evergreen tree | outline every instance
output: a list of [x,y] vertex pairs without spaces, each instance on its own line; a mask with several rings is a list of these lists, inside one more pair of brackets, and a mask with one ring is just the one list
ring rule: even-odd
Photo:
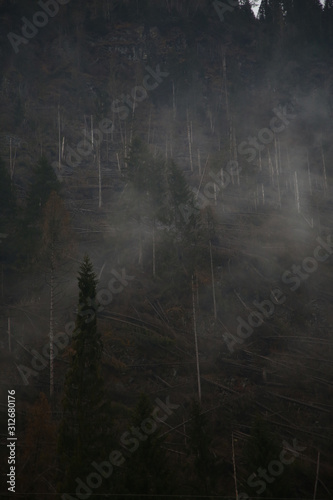
[[[274,478],[270,478],[270,482],[264,482],[259,480],[258,469],[266,469],[272,461],[279,461],[279,455],[281,451],[281,447],[278,443],[275,436],[270,432],[266,423],[262,418],[258,417],[253,424],[251,432],[251,436],[245,448],[245,458],[247,465],[247,479],[252,475],[251,486],[246,482],[246,489],[249,495],[260,494],[264,493],[265,497],[277,497],[289,493],[287,485],[287,477],[286,472],[280,477]],[[254,487],[258,489],[256,491]]]
[[332,48],[333,36],[333,0],[325,0],[324,10],[323,17],[324,33],[326,45],[331,48]]
[[127,206],[130,214],[136,220],[139,233],[139,265],[143,265],[143,241],[144,237],[143,224],[144,218],[149,218],[152,222],[154,232],[156,220],[163,218],[162,212],[165,184],[163,180],[162,165],[160,158],[153,158],[147,146],[138,138],[134,138],[131,147],[127,162],[128,167],[127,174],[127,179],[129,183],[129,187],[128,192],[129,194]]
[[240,11],[242,18],[243,16],[244,21],[249,23],[250,22],[254,20],[254,15],[251,4],[250,0],[243,0],[243,1],[240,7]]
[[29,220],[35,223],[39,221],[42,215],[43,208],[49,198],[52,191],[59,192],[60,190],[60,184],[52,167],[45,157],[41,157],[37,163],[36,167],[34,169],[34,177],[29,189],[27,200],[27,215]]
[[[108,402],[105,397],[101,371],[102,339],[97,329],[96,312],[96,287],[97,281],[90,258],[86,255],[80,267],[78,280],[79,292],[79,305],[75,329],[73,333],[72,347],[74,353],[69,370],[66,376],[63,400],[63,418],[60,428],[59,443],[59,462],[63,475],[59,485],[60,492],[72,494],[76,491],[76,477],[83,479],[91,472],[91,462],[101,460],[105,460],[111,448],[110,414]],[[107,492],[107,484],[105,480],[101,488]]]
[[37,400],[28,412],[27,424],[24,432],[22,445],[19,449],[19,454],[17,478],[18,478],[17,485],[18,493],[29,495],[29,498],[34,499],[43,498],[43,494],[50,495],[54,492],[52,485],[55,475],[56,464],[55,462],[56,440],[56,426],[52,419],[51,408],[47,399],[44,393],[40,393],[38,400]]
[[191,419],[188,432],[189,436],[189,452],[194,458],[194,467],[196,475],[198,479],[198,487],[202,493],[209,494],[213,492],[216,477],[215,462],[214,458],[210,450],[211,439],[207,430],[207,421],[205,415],[203,415],[201,406],[198,401],[194,401],[191,410]]
[[182,172],[172,159],[168,165],[167,175],[169,195],[169,205],[170,223],[174,224],[175,228],[179,234],[186,236],[190,235],[198,226],[199,218],[199,210],[195,202],[193,193],[190,190]]
[[261,418],[257,418],[252,426],[251,433],[251,437],[248,442],[245,451],[246,460],[250,468],[254,470],[264,465],[277,457],[280,452],[275,440],[269,430],[266,423]]
[[261,0],[261,3],[258,12],[258,16],[260,21],[265,21],[269,20],[269,0]]
[[307,42],[319,41],[322,35],[322,21],[323,9],[320,0],[281,0],[283,4],[286,15],[286,21],[289,26],[296,27],[297,31],[297,37],[300,43]]
[[266,24],[269,29],[268,36],[274,38],[275,43],[282,36],[284,28],[284,19],[283,0],[262,0],[259,10],[259,19]]
[[15,245],[13,238],[15,232],[16,224],[15,217],[17,212],[16,205],[16,201],[10,177],[4,162],[0,157],[0,262],[2,263],[14,260],[13,259],[13,254],[15,254]]
[[218,236],[216,228],[216,220],[214,212],[211,206],[208,206],[203,210],[202,217],[205,223],[205,228],[204,226],[205,234],[205,239],[206,241],[210,241],[213,245],[217,245],[218,243]]
[[[15,198],[11,181],[10,176],[6,168],[4,161],[0,157],[0,224],[2,224],[11,217],[15,215],[15,209],[16,205]],[[0,225],[0,231],[1,227]]]
[[26,210],[23,217],[18,221],[18,225],[16,237],[17,257],[20,264],[24,266],[28,264],[35,264],[39,257],[39,247],[41,243],[42,235],[42,224],[43,210],[50,196],[52,191],[60,192],[60,184],[53,169],[45,157],[41,157],[33,171],[33,178],[29,188],[26,203]]
[[182,172],[172,160],[168,165],[167,177],[168,181],[168,208],[171,226],[173,231],[178,253],[178,257],[182,263],[187,276],[191,276],[195,271],[202,256],[198,252],[197,244],[203,241],[201,214],[200,209],[193,193],[187,184],[184,176]]
[[167,462],[166,452],[162,449],[163,440],[158,435],[157,424],[151,416],[153,407],[147,395],[141,394],[138,402],[133,414],[131,432],[136,429],[141,435],[140,440],[137,440],[137,445],[131,449],[132,454],[126,462],[126,492],[136,494],[143,494],[139,499],[145,500],[144,495],[161,494],[166,494],[171,492],[171,478]]

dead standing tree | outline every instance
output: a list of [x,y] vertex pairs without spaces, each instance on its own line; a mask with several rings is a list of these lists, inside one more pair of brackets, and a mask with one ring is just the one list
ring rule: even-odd
[[62,200],[56,192],[52,191],[44,209],[44,213],[42,230],[43,234],[43,241],[42,254],[46,259],[50,275],[50,309],[49,318],[50,374],[50,395],[52,398],[54,387],[54,351],[53,347],[54,339],[54,308],[56,283],[55,278],[55,272],[59,263],[72,249],[72,243],[69,214],[66,210]]

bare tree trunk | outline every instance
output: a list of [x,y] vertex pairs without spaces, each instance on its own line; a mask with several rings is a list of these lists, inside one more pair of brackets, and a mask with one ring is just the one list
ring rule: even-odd
[[323,166],[323,170],[324,186],[324,194],[326,198],[327,192],[327,182],[326,169],[326,165],[324,153],[322,143],[321,141],[321,153]]
[[[232,139],[231,137],[232,143],[232,158],[236,163],[238,159],[236,135],[234,124],[232,126]],[[238,168],[237,170],[237,182],[238,186],[240,185],[239,170]]]
[[156,250],[155,243],[155,219],[154,217],[153,224],[153,253],[153,277],[157,276],[156,275],[156,261],[155,254]]
[[227,81],[227,77],[226,60],[225,51],[223,54],[223,77],[225,94],[226,110],[227,121],[229,122],[230,119],[229,114],[229,101],[228,96]]
[[312,194],[312,189],[311,174],[310,170],[309,153],[307,149],[307,160],[308,174],[308,178],[310,193],[311,196]]
[[298,213],[300,213],[300,201],[299,194],[298,179],[296,170],[294,174],[295,178],[295,199]]
[[215,285],[214,272],[212,254],[211,241],[209,241],[210,257],[211,270],[212,280],[212,286],[213,298],[214,314],[214,318],[216,321],[217,317],[216,298],[215,291]]
[[[229,160],[232,161],[233,159],[233,123],[232,118],[229,122]],[[234,184],[234,176],[232,172],[231,175],[232,184]]]
[[176,118],[176,105],[175,92],[175,88],[174,81],[172,81],[173,97],[173,120],[177,119]]
[[278,177],[279,173],[279,168],[278,151],[278,147],[275,133],[274,135],[274,139],[275,153],[275,160],[276,174]]
[[102,204],[102,186],[101,175],[101,171],[100,152],[100,145],[97,145],[97,161],[98,167],[99,185],[99,200],[98,207],[101,208]]
[[271,181],[272,186],[274,187],[274,171],[273,164],[272,162],[269,148],[267,149],[268,159],[269,169]]
[[50,293],[50,311],[49,334],[50,356],[50,397],[54,396],[53,395],[54,389],[54,368],[53,357],[54,327],[54,267],[55,269],[54,262],[54,253],[52,249],[51,262],[51,270]]
[[265,204],[265,196],[264,189],[264,185],[263,183],[261,184],[262,190],[262,200],[264,206]]
[[121,168],[119,158],[118,151],[116,154],[118,169],[121,174]]
[[201,403],[201,387],[200,376],[199,355],[198,351],[197,334],[196,316],[195,309],[194,286],[194,278],[192,274],[192,293],[193,313],[193,320],[194,334],[195,340],[196,360],[197,375],[198,387],[198,395],[199,403]]
[[[12,161],[12,139],[11,136],[9,140],[10,150],[10,173],[11,181],[13,176]],[[59,164],[59,169],[60,167],[60,162]]]
[[84,116],[84,130],[83,135],[84,133],[84,140],[83,138],[84,144],[84,151],[86,148],[86,140],[88,132],[87,131],[87,119],[86,121],[87,116],[85,114]]
[[126,160],[127,154],[127,130],[126,123],[125,121],[124,130],[124,148],[125,164],[125,168],[127,168],[127,164]]
[[288,172],[289,178],[289,189],[292,189],[291,184],[291,166],[290,164],[289,149],[287,145],[286,149],[287,165]]
[[58,164],[59,172],[61,169],[61,131],[60,112],[60,107],[58,104]]
[[[132,144],[133,134],[134,123],[135,111],[135,101],[133,98],[132,113],[131,122],[130,135],[129,142],[130,146]],[[137,80],[137,76],[136,74],[135,86],[136,88]]]
[[9,316],[8,318],[8,347],[10,353],[11,351],[11,321]]
[[235,489],[235,499],[238,500],[239,497],[238,496],[237,479],[236,470],[235,456],[234,445],[234,440],[233,431],[232,433],[232,456],[234,477]]
[[197,151],[198,157],[198,166],[199,176],[201,176],[201,162],[200,151],[198,147]]
[[188,138],[189,156],[190,162],[191,172],[193,172],[193,168],[192,151],[192,141],[190,125],[189,120],[188,113],[188,109],[187,111],[187,132]]
[[313,500],[316,500],[317,486],[319,474],[320,458],[320,453],[318,450],[317,462],[316,477],[314,491]]
[[148,131],[147,144],[151,143],[150,142],[150,137],[151,121],[151,106],[150,108],[149,118],[148,125]]
[[113,144],[114,140],[114,130],[115,126],[114,128],[115,118],[115,113],[113,109],[112,118],[112,125],[113,125],[111,129],[111,141]]
[[277,176],[277,180],[278,196],[279,207],[281,210],[281,199],[280,182],[280,176],[278,171]]
[[106,158],[108,164],[109,150],[109,135],[107,132],[106,137]]
[[17,147],[15,145],[14,158],[12,160],[11,178],[12,180],[14,173],[15,169],[16,155],[17,151]]
[[214,128],[213,117],[212,112],[210,106],[207,112],[209,118],[211,131],[212,135],[214,132]]
[[143,258],[143,238],[142,231],[141,216],[139,216],[139,255],[138,262],[139,266],[142,266]]

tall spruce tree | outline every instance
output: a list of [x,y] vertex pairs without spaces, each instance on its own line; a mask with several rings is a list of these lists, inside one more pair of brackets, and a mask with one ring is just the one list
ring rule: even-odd
[[27,195],[26,206],[23,217],[18,221],[16,239],[16,249],[17,259],[20,264],[25,266],[37,263],[39,258],[39,249],[41,245],[42,233],[42,221],[44,208],[52,192],[60,193],[60,184],[52,167],[45,157],[41,157],[33,169],[33,174]]
[[189,438],[188,450],[191,455],[194,456],[194,469],[197,479],[197,491],[203,493],[208,494],[212,493],[215,484],[216,474],[215,460],[210,450],[211,439],[207,427],[207,420],[198,401],[193,401],[191,409],[191,419],[188,432]]
[[6,168],[4,161],[0,157],[0,261],[2,266],[6,262],[12,261],[15,250],[15,243],[13,240],[16,224],[15,218],[17,210],[16,209],[16,201],[10,176]]
[[2,225],[3,220],[11,217],[15,215],[15,211],[16,203],[11,180],[10,176],[7,170],[4,162],[2,158],[0,158],[0,222]]
[[263,418],[258,416],[253,423],[251,431],[251,435],[244,449],[245,461],[248,467],[246,474],[247,479],[245,488],[248,494],[256,496],[263,494],[268,498],[273,497],[289,497],[291,492],[288,486],[288,477],[292,469],[291,466],[278,477],[268,473],[269,481],[263,481],[259,469],[266,469],[274,461],[278,461],[281,449],[276,436],[270,430],[266,422]]
[[182,172],[172,159],[168,164],[167,176],[169,195],[169,211],[171,219],[170,222],[174,224],[177,231],[181,234],[185,235],[189,234],[197,227],[199,215],[199,210],[196,206],[194,196],[189,187]]
[[27,215],[31,222],[38,222],[42,215],[44,206],[49,198],[52,191],[59,192],[60,190],[60,184],[52,167],[45,157],[41,157],[33,170],[33,178],[29,188],[27,200]]
[[55,477],[56,464],[55,460],[56,442],[56,426],[52,419],[51,407],[44,393],[40,393],[39,397],[32,406],[28,409],[26,426],[22,438],[22,445],[19,450],[18,470],[17,475],[19,479],[17,486],[17,493],[22,496],[27,495],[31,500],[51,496],[54,491],[52,484]]
[[327,45],[331,48],[332,47],[333,35],[333,0],[325,0],[324,9],[323,21],[324,29],[325,40]]
[[145,500],[145,495],[160,494],[166,494],[171,492],[170,472],[168,468],[166,453],[162,448],[163,440],[158,435],[157,424],[151,417],[153,407],[147,395],[142,393],[136,406],[133,412],[132,420],[131,433],[136,436],[140,436],[135,445],[130,447],[131,455],[126,462],[125,484],[127,493],[142,494],[138,499]]
[[243,0],[243,1],[240,7],[240,11],[242,18],[243,16],[244,21],[249,23],[253,21],[255,18],[250,0]]
[[[97,329],[96,312],[96,287],[97,281],[90,258],[86,255],[80,267],[78,279],[79,293],[79,304],[77,318],[71,346],[74,352],[70,367],[66,376],[63,400],[63,419],[60,427],[58,447],[59,455],[59,461],[63,476],[59,484],[59,492],[73,494],[77,486],[76,478],[84,479],[93,471],[91,463],[105,460],[108,456],[112,445],[109,403],[105,397],[103,379],[101,373],[102,339]],[[107,481],[103,481],[103,485],[97,491],[109,491]]]
[[270,31],[266,34],[274,38],[277,42],[282,35],[284,27],[284,23],[283,4],[282,0],[262,0],[259,10],[259,19],[267,25]]
[[[147,145],[142,142],[139,138],[135,137],[132,142],[131,147],[127,161],[127,173],[129,200],[127,207],[130,217],[134,218],[138,231],[138,263],[141,267],[143,263],[143,253],[144,235],[143,222],[144,218],[150,215],[154,193],[153,189],[158,187],[159,182],[155,182],[157,171],[154,167],[154,161],[150,153]],[[153,211],[155,213],[155,206]]]

